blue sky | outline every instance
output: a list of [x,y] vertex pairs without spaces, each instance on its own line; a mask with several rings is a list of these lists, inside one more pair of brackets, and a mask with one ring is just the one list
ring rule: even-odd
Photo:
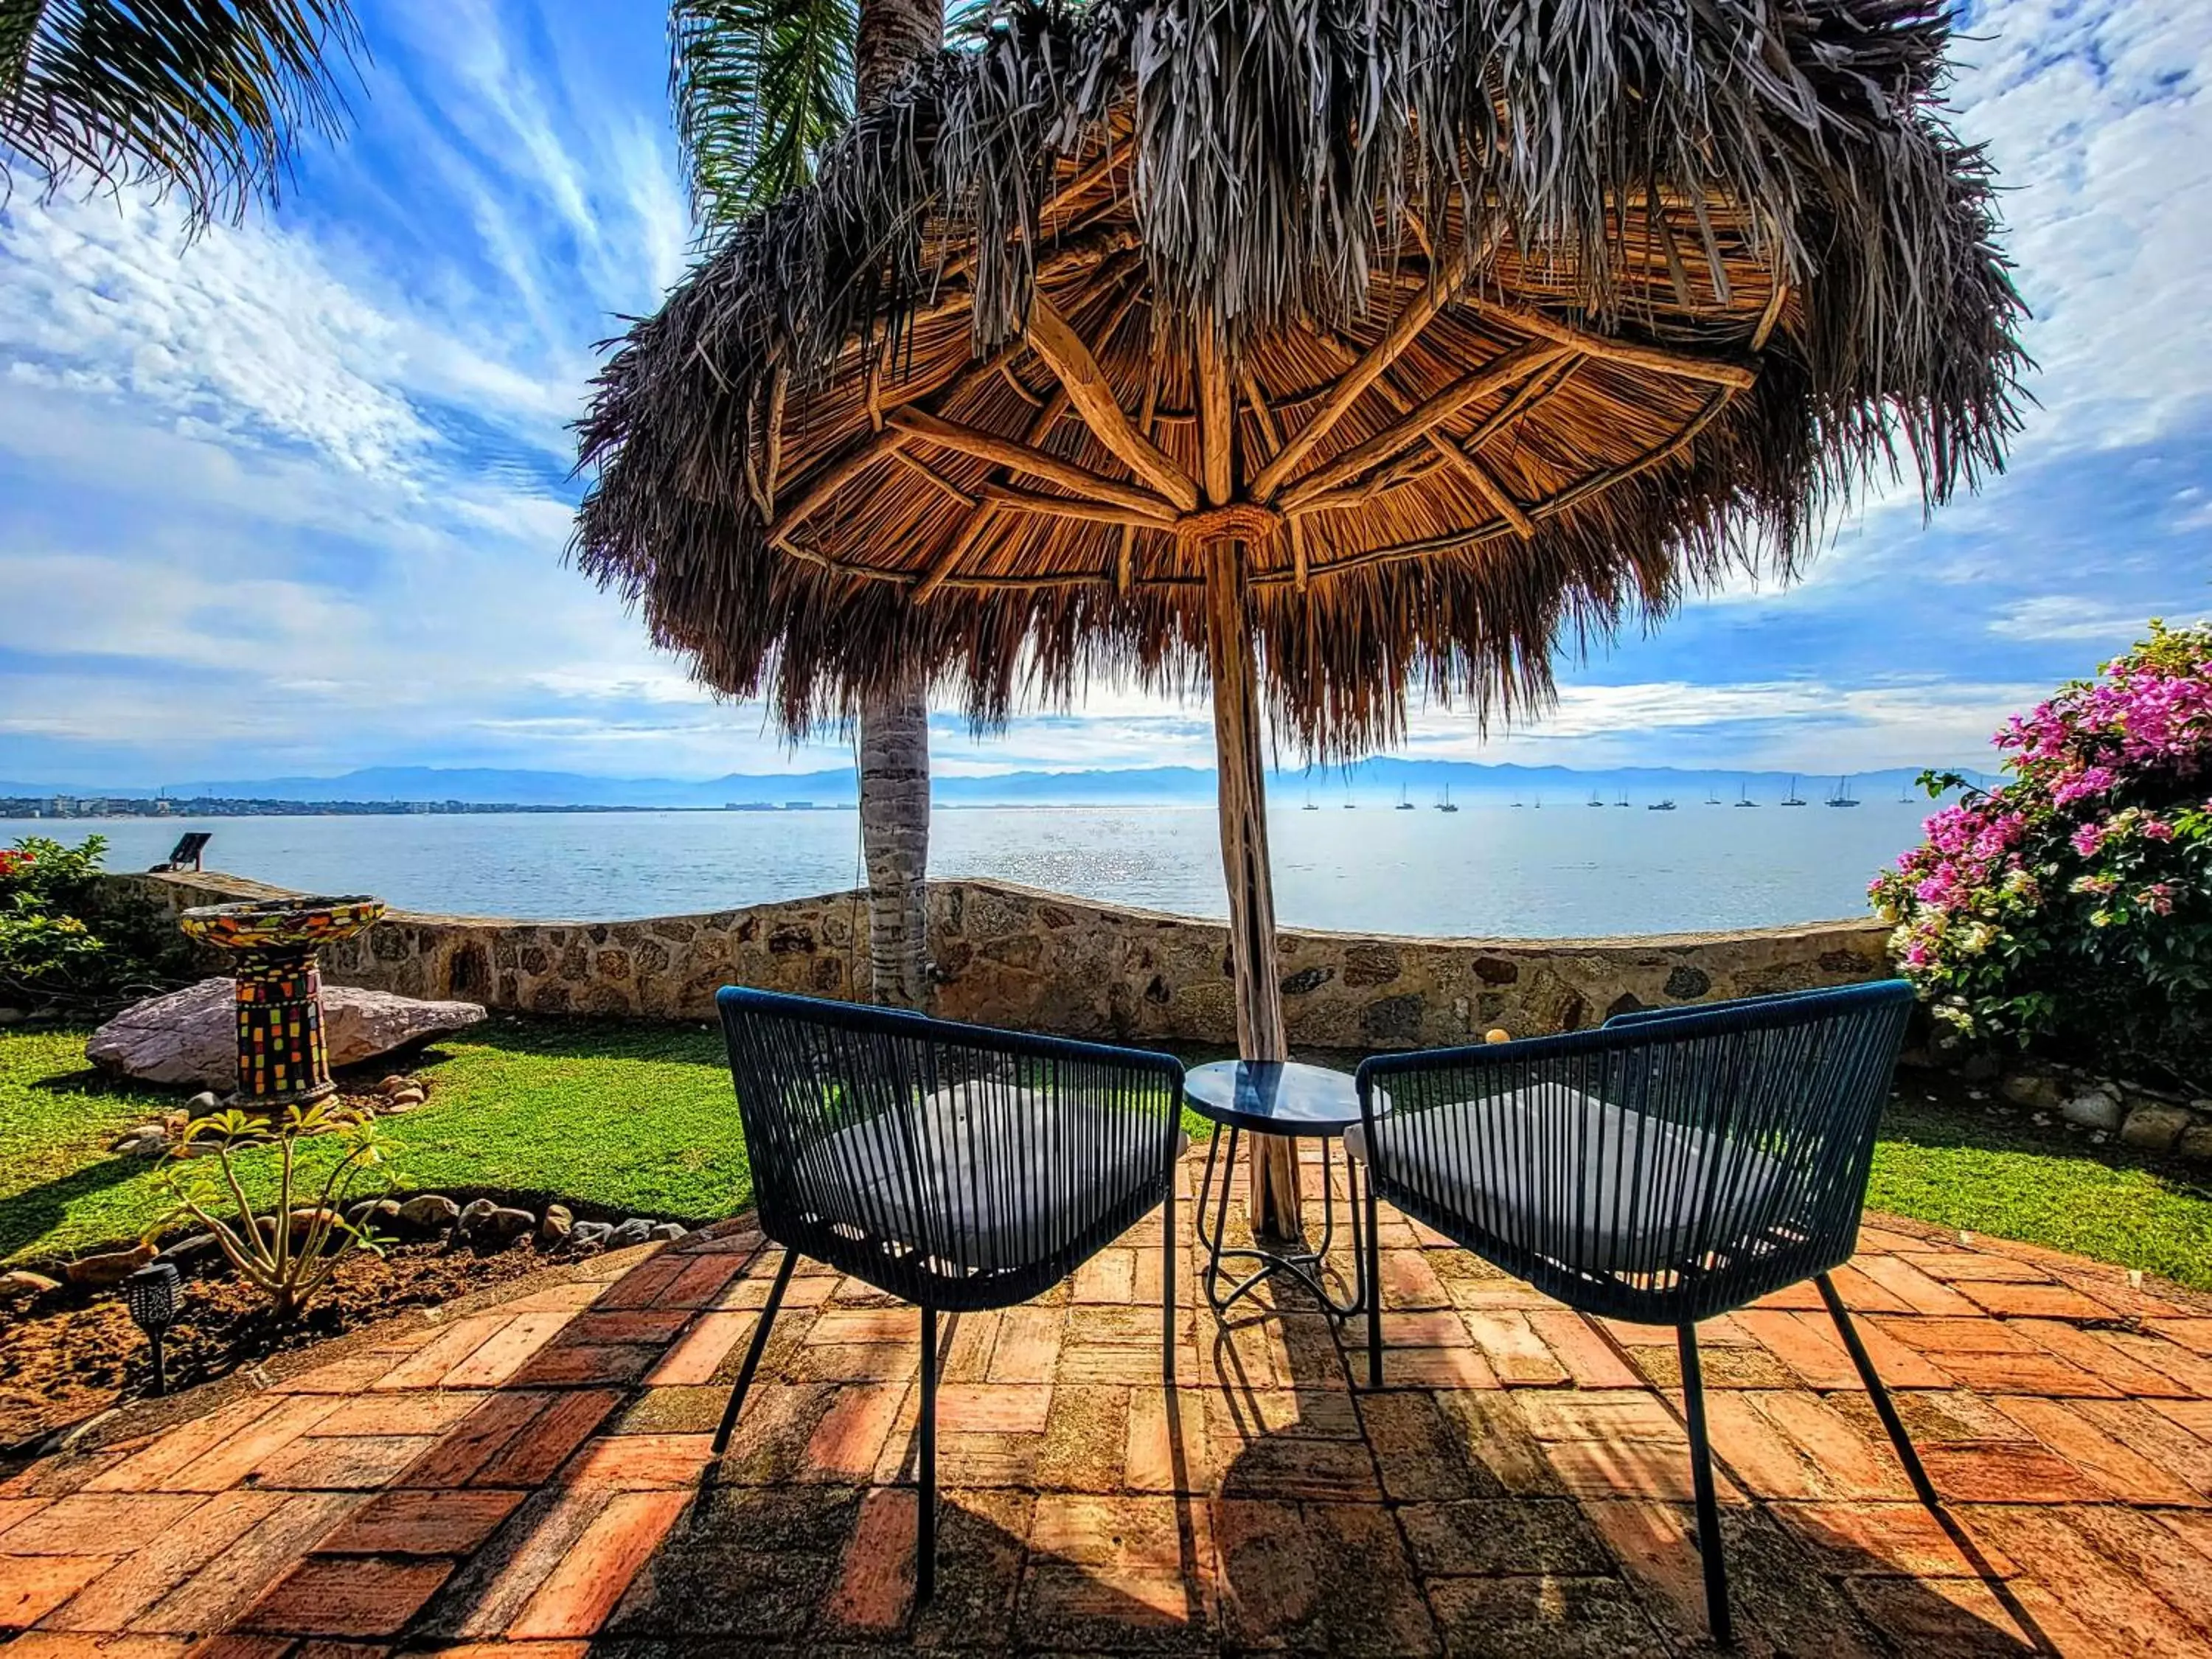
[[[568,432],[600,341],[654,304],[688,254],[686,207],[666,123],[659,11],[651,4],[365,0],[373,54],[348,141],[307,149],[285,204],[184,246],[173,209],[136,199],[39,203],[19,190],[0,224],[0,777],[92,785],[340,771],[364,764],[514,765],[619,775],[701,775],[836,764],[836,747],[786,752],[754,708],[715,704],[562,559],[574,500]],[[2042,371],[2008,475],[1923,526],[1916,501],[1878,501],[1846,524],[1795,589],[1732,589],[1692,603],[1661,629],[1560,667],[1561,703],[1546,720],[1486,738],[1454,710],[1422,710],[1407,750],[1430,757],[1838,770],[1976,760],[2002,714],[2126,644],[2150,614],[2191,620],[2212,609],[2212,337],[2203,273],[2212,264],[2212,9],[2198,0],[2023,1],[1977,8],[1954,94],[1961,129],[1991,147]],[[1101,685],[1074,714],[1033,714],[984,742],[944,721],[936,748],[945,770],[1208,763],[1206,712]]]

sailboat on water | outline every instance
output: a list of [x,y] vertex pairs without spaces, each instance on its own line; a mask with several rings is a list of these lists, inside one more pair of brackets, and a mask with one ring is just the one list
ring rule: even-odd
[[1307,793],[1303,811],[1310,811],[1320,810],[1313,797],[1310,788]]
[[1837,784],[1836,793],[1824,803],[1830,807],[1855,807],[1860,805],[1859,801],[1850,795],[1847,776],[1839,776]]
[[1594,788],[1586,805],[1591,807],[1602,807],[1605,804],[1597,790]]
[[1413,804],[1410,801],[1409,786],[1401,784],[1401,798],[1395,809],[1401,811],[1415,810]]
[[1449,782],[1443,786],[1443,796],[1437,804],[1437,810],[1443,812],[1455,813],[1461,809],[1451,800]]
[[1788,796],[1778,804],[1785,807],[1802,807],[1808,804],[1799,795],[1797,775],[1792,775]]
[[1718,796],[1716,786],[1709,780],[1708,793],[1705,801],[1705,805],[1722,805],[1721,798]]
[[1756,808],[1761,804],[1750,799],[1747,791],[1747,782],[1740,784],[1740,796],[1738,801],[1733,805],[1739,808]]
[[1626,808],[1631,805],[1626,790],[1623,790],[1620,793],[1619,798],[1613,804],[1616,808]]

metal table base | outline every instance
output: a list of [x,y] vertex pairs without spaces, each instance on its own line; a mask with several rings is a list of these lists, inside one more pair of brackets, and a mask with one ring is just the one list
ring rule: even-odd
[[[1208,1255],[1200,1281],[1211,1307],[1219,1316],[1272,1277],[1284,1274],[1303,1285],[1334,1323],[1364,1312],[1372,1304],[1370,1288],[1365,1282],[1367,1254],[1363,1247],[1358,1167],[1352,1158],[1346,1161],[1354,1267],[1353,1294],[1348,1301],[1338,1301],[1326,1288],[1326,1258],[1332,1245],[1335,1224],[1330,1149],[1332,1137],[1322,1137],[1322,1226],[1319,1244],[1306,1249],[1267,1249],[1256,1236],[1251,1247],[1224,1247],[1223,1239],[1238,1144],[1243,1131],[1232,1123],[1221,1132],[1211,1139],[1196,1209],[1195,1228]],[[1258,1267],[1224,1293],[1224,1262],[1256,1261]],[[1220,1188],[1218,1197],[1212,1193],[1219,1166]]]

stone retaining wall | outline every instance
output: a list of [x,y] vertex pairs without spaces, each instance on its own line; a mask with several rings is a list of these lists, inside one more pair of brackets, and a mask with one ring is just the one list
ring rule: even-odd
[[[1590,1025],[1619,1011],[1862,981],[1886,973],[1885,928],[1857,920],[1729,933],[1529,941],[1425,939],[1284,931],[1278,944],[1290,1040],[1301,1047],[1376,1049],[1458,1043],[1498,1025],[1521,1036]],[[519,1011],[671,1018],[708,1018],[715,989],[730,982],[845,999],[868,983],[865,906],[845,892],[706,914],[614,922],[530,921],[399,913],[325,954],[325,972],[333,981]],[[1095,902],[998,882],[951,879],[929,886],[932,951],[940,977],[933,1011],[947,1018],[1057,1034],[1125,1041],[1234,1044],[1225,928],[1219,923]],[[211,873],[114,877],[140,886],[171,908],[283,894],[283,889]]]

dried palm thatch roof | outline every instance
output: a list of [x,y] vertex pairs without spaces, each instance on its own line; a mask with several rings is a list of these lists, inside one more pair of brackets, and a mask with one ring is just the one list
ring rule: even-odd
[[1929,504],[2002,464],[2022,362],[1984,158],[1950,134],[1938,105],[1948,20],[1933,0],[1097,0],[1002,9],[980,48],[943,55],[843,137],[813,187],[740,224],[613,353],[583,427],[579,563],[643,609],[653,635],[722,693],[766,696],[794,732],[912,673],[960,689],[980,724],[1107,670],[1175,683],[1204,665],[1204,548],[1226,537],[1241,544],[1262,684],[1280,732],[1323,757],[1390,740],[1413,691],[1508,711],[1542,701],[1554,645],[1656,616],[1735,565],[1788,577],[1835,505],[1870,473],[1911,469]]

